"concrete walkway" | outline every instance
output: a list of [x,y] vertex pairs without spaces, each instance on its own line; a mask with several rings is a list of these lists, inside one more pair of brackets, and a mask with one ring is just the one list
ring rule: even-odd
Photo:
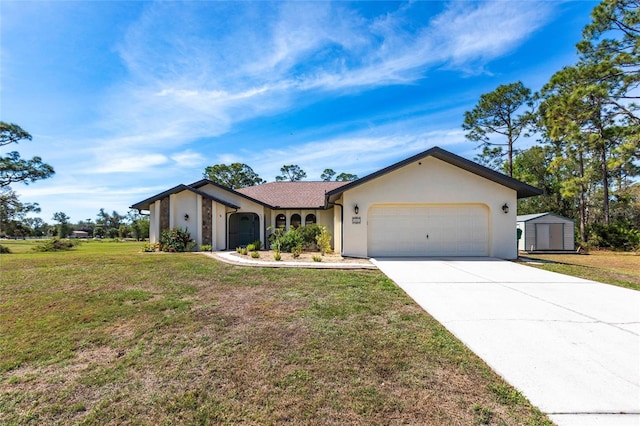
[[273,261],[262,259],[254,259],[248,256],[244,257],[235,256],[233,252],[225,251],[217,252],[199,252],[199,253],[230,264],[242,266],[267,267],[274,268],[297,268],[320,269],[333,269],[356,270],[374,270],[378,268],[371,263],[350,263],[344,262],[340,263],[324,262],[301,262]]
[[640,426],[640,292],[545,271],[511,262],[488,258],[399,259],[373,259],[375,264],[421,306],[544,412],[560,426],[618,425]]

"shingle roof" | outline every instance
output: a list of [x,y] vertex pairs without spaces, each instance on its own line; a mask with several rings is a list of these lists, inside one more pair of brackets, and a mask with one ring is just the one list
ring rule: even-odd
[[350,182],[320,181],[302,181],[300,182],[272,182],[254,186],[237,189],[236,191],[247,196],[255,199],[275,208],[324,208],[325,200],[325,193],[336,189],[349,183]]

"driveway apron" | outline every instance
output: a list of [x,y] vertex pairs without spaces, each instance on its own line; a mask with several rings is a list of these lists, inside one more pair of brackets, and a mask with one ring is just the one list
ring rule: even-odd
[[640,426],[640,292],[541,270],[512,262],[489,258],[378,258],[373,262],[423,308],[559,425],[627,425]]

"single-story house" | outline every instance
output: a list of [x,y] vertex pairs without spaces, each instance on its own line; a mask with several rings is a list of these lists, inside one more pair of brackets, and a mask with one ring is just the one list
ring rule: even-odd
[[89,235],[88,232],[84,231],[72,231],[72,232],[69,236],[69,238],[88,238]]
[[521,236],[518,242],[518,249],[521,251],[533,252],[538,251],[573,251],[575,248],[575,225],[573,220],[562,216],[547,212],[541,213],[517,216],[517,227],[521,232]]
[[188,185],[180,185],[134,204],[131,208],[150,212],[150,242],[158,241],[162,230],[177,227],[187,228],[199,245],[211,245],[214,250],[227,250],[259,240],[265,245],[272,229],[283,227],[288,230],[304,224],[318,223],[326,226],[333,236],[332,247],[344,256],[359,257],[392,256],[489,256],[510,259],[518,257],[515,228],[517,199],[541,194],[540,190],[440,148],[434,147],[355,181],[345,182],[275,182],[234,190],[205,179]]

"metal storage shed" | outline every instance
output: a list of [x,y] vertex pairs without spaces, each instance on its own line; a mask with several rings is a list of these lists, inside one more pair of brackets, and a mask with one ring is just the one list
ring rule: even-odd
[[518,249],[521,251],[533,252],[538,251],[573,251],[575,248],[575,239],[574,220],[548,212],[543,213],[517,216],[517,228],[521,230],[521,235],[518,241]]

